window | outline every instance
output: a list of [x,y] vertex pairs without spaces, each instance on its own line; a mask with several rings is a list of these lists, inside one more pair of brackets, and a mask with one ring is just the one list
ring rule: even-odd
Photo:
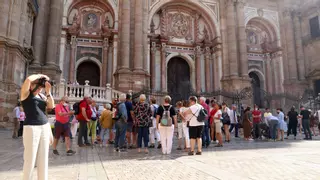
[[314,17],[309,20],[311,35],[311,37],[315,38],[316,37],[320,37],[320,33],[319,20],[319,16],[315,16],[317,17]]

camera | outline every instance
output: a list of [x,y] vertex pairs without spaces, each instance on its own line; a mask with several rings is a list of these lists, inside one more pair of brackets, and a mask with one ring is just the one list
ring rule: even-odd
[[38,78],[38,83],[37,84],[42,87],[45,87],[45,83],[48,82],[52,85],[50,86],[54,86],[55,84],[55,82],[51,80],[48,81],[46,78],[40,78],[39,80]]

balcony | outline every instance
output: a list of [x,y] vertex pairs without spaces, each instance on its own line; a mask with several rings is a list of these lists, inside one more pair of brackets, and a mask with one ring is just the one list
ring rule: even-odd
[[111,103],[113,99],[118,98],[123,92],[118,91],[112,88],[111,88],[110,84],[107,84],[106,87],[101,87],[91,86],[89,85],[89,81],[85,81],[85,85],[80,85],[66,84],[64,79],[62,79],[60,83],[55,86],[52,87],[52,94],[54,99],[57,104],[63,96],[67,96],[71,104],[80,101],[84,98],[85,95],[88,96],[92,97],[98,104]]

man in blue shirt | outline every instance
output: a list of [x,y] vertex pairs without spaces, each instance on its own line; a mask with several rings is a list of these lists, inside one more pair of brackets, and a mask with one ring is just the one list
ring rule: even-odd
[[115,126],[116,130],[115,143],[115,151],[120,152],[126,152],[125,146],[125,137],[126,133],[127,125],[128,118],[127,111],[125,104],[126,96],[125,94],[121,94],[119,100],[121,101],[117,104],[116,121]]

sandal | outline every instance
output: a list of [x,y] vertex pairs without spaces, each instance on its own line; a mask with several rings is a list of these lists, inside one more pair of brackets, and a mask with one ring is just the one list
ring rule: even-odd
[[195,154],[198,155],[202,155],[202,153],[203,152],[199,151]]
[[223,145],[222,144],[218,144],[213,147],[223,147]]
[[192,155],[194,155],[194,153],[195,152],[191,151],[187,154],[191,156]]

